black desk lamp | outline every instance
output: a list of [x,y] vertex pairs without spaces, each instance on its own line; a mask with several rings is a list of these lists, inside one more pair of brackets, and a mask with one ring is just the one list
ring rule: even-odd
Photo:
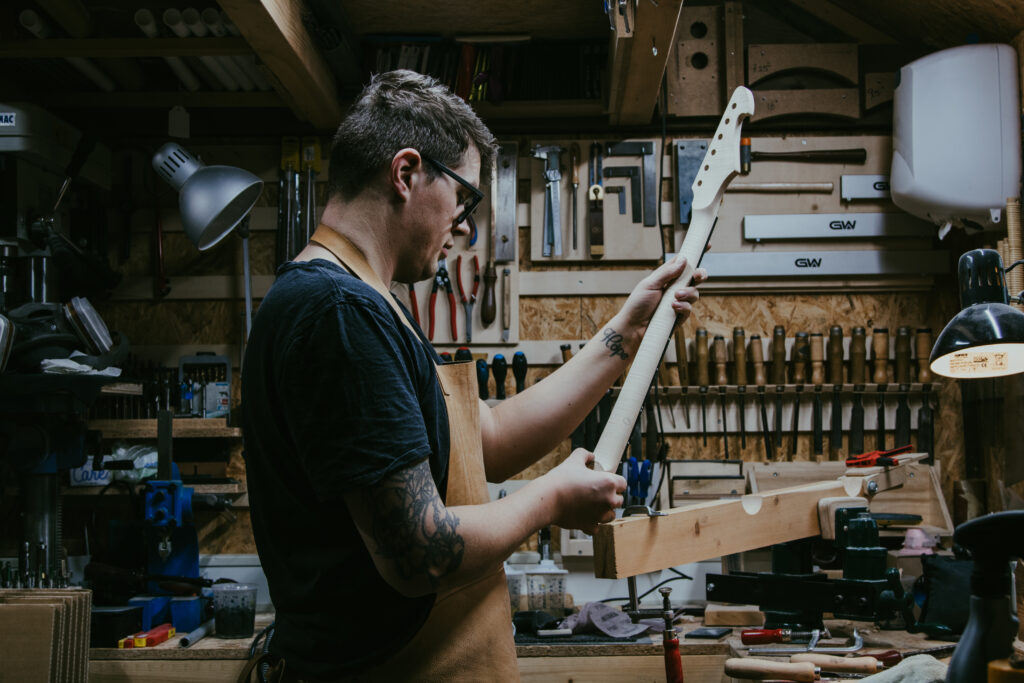
[[1004,274],[1021,262],[1013,264],[1005,270],[998,252],[990,249],[976,249],[965,253],[959,259],[958,270],[961,310],[944,328],[935,342],[930,357],[930,369],[937,375],[961,379],[976,379],[1010,375],[1024,372],[1024,313],[1010,306]]
[[154,168],[179,194],[179,203],[184,232],[201,252],[214,246],[236,228],[243,239],[243,260],[245,291],[246,337],[251,330],[252,301],[249,250],[248,215],[262,191],[263,181],[250,172],[231,166],[207,166],[175,143],[166,143],[154,156],[152,162]]

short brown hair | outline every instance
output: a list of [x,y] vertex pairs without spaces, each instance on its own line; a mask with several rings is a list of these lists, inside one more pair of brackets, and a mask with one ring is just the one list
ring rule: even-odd
[[[475,145],[481,156],[481,183],[488,182],[496,147],[494,137],[469,105],[434,78],[407,70],[397,70],[375,75],[360,94],[337,130],[332,143],[327,189],[327,199],[338,195],[347,200],[353,199],[385,168],[400,149],[411,147],[449,167],[458,167],[470,142]],[[429,177],[434,178],[438,173],[432,165],[425,164]]]

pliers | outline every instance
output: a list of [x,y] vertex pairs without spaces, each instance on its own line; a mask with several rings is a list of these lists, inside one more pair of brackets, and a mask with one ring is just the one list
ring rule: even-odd
[[470,295],[467,300],[461,277],[461,261],[462,255],[457,256],[456,267],[457,282],[466,317],[466,342],[472,342],[472,314],[473,306],[476,300],[480,281],[479,256],[473,255],[473,266],[474,270],[473,285]]
[[885,451],[877,450],[868,452],[848,458],[845,463],[847,467],[894,466],[899,464],[899,460],[892,456],[912,451],[912,446],[910,444]]
[[446,259],[441,259],[438,264],[438,268],[434,278],[429,303],[429,323],[428,340],[433,340],[435,325],[435,304],[438,290],[442,287],[445,289],[449,301],[452,341],[457,341],[457,329],[456,316],[455,312],[457,307],[452,287],[446,266]]

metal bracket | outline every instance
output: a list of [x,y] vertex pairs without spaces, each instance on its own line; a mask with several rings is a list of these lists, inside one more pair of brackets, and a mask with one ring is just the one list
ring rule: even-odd
[[642,156],[643,182],[643,225],[651,227],[656,226],[658,222],[657,215],[657,202],[655,152],[653,142],[621,142],[619,143],[609,143],[606,147],[606,156]]
[[[632,213],[632,221],[635,223],[640,223],[642,219],[641,214],[641,203],[640,168],[636,166],[617,166],[615,167],[605,167],[604,172],[605,178],[622,177],[628,177],[630,181],[630,189]],[[610,187],[605,187],[606,192],[612,191]]]

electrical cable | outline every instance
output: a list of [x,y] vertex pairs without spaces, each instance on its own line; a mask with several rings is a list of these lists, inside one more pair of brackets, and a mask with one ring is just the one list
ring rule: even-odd
[[[648,595],[662,586],[672,582],[683,580],[694,580],[693,577],[687,575],[673,568],[668,568],[679,576],[670,577],[660,582],[637,597],[638,602]],[[619,601],[628,601],[631,599],[627,596],[625,597],[604,598],[598,602],[605,603]]]

